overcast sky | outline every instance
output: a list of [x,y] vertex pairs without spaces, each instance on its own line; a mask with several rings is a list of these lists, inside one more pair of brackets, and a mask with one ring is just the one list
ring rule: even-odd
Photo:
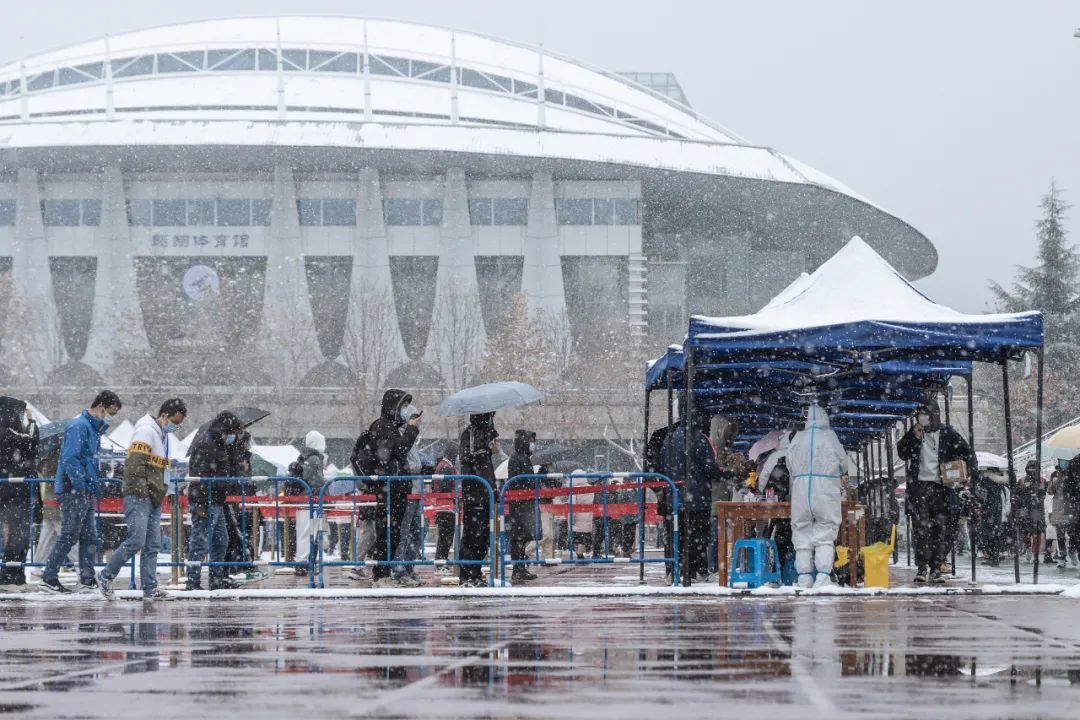
[[[203,18],[268,14],[335,14],[399,18],[472,30],[536,44],[611,70],[674,71],[695,108],[755,143],[770,145],[832,175],[924,232],[940,251],[939,271],[919,284],[933,297],[964,310],[983,310],[988,300],[987,279],[1011,280],[1014,264],[1032,262],[1038,200],[1055,177],[1070,201],[1080,205],[1080,40],[1071,36],[1080,22],[1080,4],[1072,0],[843,0],[732,1],[546,0],[439,1],[393,0],[187,0],[183,2],[54,0],[38,3],[4,2],[0,29],[0,60],[8,60],[102,35]],[[1072,239],[1080,242],[1080,207],[1068,219]]]

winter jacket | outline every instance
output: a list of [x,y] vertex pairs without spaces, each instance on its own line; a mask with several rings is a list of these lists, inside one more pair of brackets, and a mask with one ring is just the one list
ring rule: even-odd
[[54,483],[54,490],[58,495],[69,492],[82,493],[96,493],[98,488],[100,438],[107,428],[103,420],[90,416],[88,411],[84,411],[74,419],[65,431],[61,452]]
[[[938,457],[939,467],[945,463],[961,460],[967,462],[970,475],[976,468],[976,459],[967,441],[951,426],[942,424],[939,431]],[[916,436],[912,427],[897,444],[897,453],[900,459],[905,460],[909,491],[913,489],[911,483],[918,480],[921,459],[922,439]]]
[[681,507],[685,511],[709,514],[711,508],[712,484],[722,479],[715,450],[704,431],[700,429],[692,433],[689,474],[686,468],[686,424],[680,421],[666,438],[662,446],[661,457],[662,472],[677,483],[684,483]]
[[323,453],[316,449],[305,446],[300,453],[303,471],[302,478],[311,489],[313,499],[317,502],[318,495],[325,482],[324,470],[325,466]]
[[1080,455],[1077,455],[1069,461],[1062,480],[1061,486],[1068,510],[1068,513],[1074,518],[1080,515]]
[[0,477],[31,477],[35,475],[35,470],[39,433],[36,423],[32,422],[24,426],[26,402],[5,396],[0,398]]
[[[205,478],[234,478],[243,476],[244,472],[242,465],[244,454],[242,447],[244,428],[239,418],[232,413],[225,411],[216,416],[205,433],[197,439],[190,452],[189,471],[190,476]],[[209,505],[223,506],[228,495],[238,490],[238,483],[231,481],[215,481],[209,498],[207,483],[193,481],[188,492],[190,502],[201,514],[205,514]],[[230,445],[225,442],[228,435],[234,435],[236,440]]]
[[[662,451],[664,442],[671,431],[672,427],[666,426],[654,431],[650,436],[645,448],[644,463],[644,471],[663,474]],[[665,487],[658,488],[656,492],[657,502],[657,513],[665,518],[672,514],[672,507],[671,488],[664,482]]]
[[[492,444],[499,436],[494,426],[494,413],[471,415],[469,425],[460,437],[459,446],[461,474],[477,476],[486,480],[494,493],[497,487],[494,471]],[[462,496],[486,502],[487,498],[486,490],[476,481],[462,481]]]
[[1051,486],[1052,508],[1048,518],[1050,524],[1057,526],[1063,526],[1068,525],[1071,521],[1073,516],[1068,503],[1063,486],[1063,477],[1056,481],[1052,481]]
[[[531,446],[535,439],[535,432],[519,430],[515,432],[514,450],[508,462],[508,479],[521,475],[534,475],[534,466],[531,456]],[[508,502],[508,518],[518,532],[531,536],[535,534],[536,502],[532,500]],[[535,487],[544,487],[534,480],[520,480],[510,486],[510,491],[531,490]]]
[[155,419],[148,414],[137,421],[125,459],[123,478],[123,495],[151,501],[155,505],[161,504],[166,492],[165,473],[168,467],[168,444],[170,439]]
[[[408,475],[408,456],[419,435],[419,428],[408,424],[400,418],[400,411],[411,402],[411,396],[402,390],[390,389],[385,392],[383,397],[380,417],[370,425],[369,430],[371,437],[372,449],[376,458],[376,469],[375,474],[385,476],[399,476]],[[407,493],[409,488],[408,482],[391,483],[393,492]]]

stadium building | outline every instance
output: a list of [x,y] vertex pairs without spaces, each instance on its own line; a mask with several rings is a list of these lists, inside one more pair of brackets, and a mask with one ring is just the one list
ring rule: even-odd
[[[204,415],[228,403],[266,405],[276,413],[264,433],[290,438],[316,426],[334,438],[352,438],[366,408],[356,389],[397,383],[431,400],[475,378],[488,344],[521,300],[533,315],[565,326],[568,351],[582,356],[595,336],[635,358],[652,355],[684,333],[687,313],[730,314],[753,311],[801,272],[813,269],[857,233],[912,280],[926,276],[936,267],[936,251],[923,234],[831,178],[771,148],[753,145],[694,111],[671,73],[604,71],[542,49],[467,32],[402,22],[335,17],[264,17],[197,22],[115,35],[0,65],[0,269],[4,274],[3,383],[60,414],[79,409],[90,389],[105,382],[139,403],[176,388]],[[631,437],[640,425],[639,395],[598,384],[604,411],[588,393],[552,391],[552,401],[529,420],[547,437],[565,434],[566,409],[577,403],[576,438]],[[454,427],[436,425],[431,435],[450,434]]]

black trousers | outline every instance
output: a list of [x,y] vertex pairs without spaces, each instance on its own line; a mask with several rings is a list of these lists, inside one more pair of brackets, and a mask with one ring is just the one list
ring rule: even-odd
[[[460,551],[459,555],[461,560],[482,561],[487,557],[489,546],[489,531],[490,513],[487,495],[468,491],[463,488],[462,497],[463,516],[460,537]],[[459,577],[461,582],[482,580],[481,564],[471,564],[461,566]]]
[[710,528],[710,515],[708,507],[700,509],[688,509],[683,515],[687,523],[688,537],[680,541],[682,552],[688,553],[687,568],[692,580],[702,575],[708,575],[708,552]]
[[620,545],[624,553],[629,556],[633,554],[638,549],[637,534],[637,530],[638,526],[637,522],[625,522],[621,524],[621,532]]
[[[411,484],[399,481],[392,486],[389,498],[389,526],[387,519],[387,499],[385,489],[377,495],[376,537],[373,546],[372,556],[374,560],[382,562],[392,560],[400,540],[402,523],[408,502],[408,496]],[[372,574],[374,581],[391,576],[391,566],[379,564],[374,569]],[[390,555],[387,554],[387,535],[389,531],[390,541]]]
[[454,513],[450,512],[441,512],[436,514],[437,540],[435,559],[440,560],[448,560],[451,548],[453,543],[456,522]]
[[26,561],[30,542],[30,486],[24,483],[14,484],[3,483],[0,487],[0,534],[3,538],[3,548],[2,559],[5,564],[0,570],[0,584],[22,585],[26,583],[24,567],[7,567],[6,562],[21,563]]
[[914,543],[916,564],[919,568],[938,569],[945,560],[948,548],[950,516],[948,505],[947,490],[938,483],[916,481],[909,483],[909,495],[913,489],[915,494],[911,499],[912,538]]

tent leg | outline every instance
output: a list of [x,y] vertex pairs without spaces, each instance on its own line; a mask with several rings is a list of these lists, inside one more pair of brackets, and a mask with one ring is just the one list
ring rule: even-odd
[[[646,466],[645,455],[648,446],[649,436],[650,404],[650,400],[651,392],[647,388],[645,393],[644,414],[644,427],[642,451],[642,471],[647,472],[653,471],[652,468]],[[645,570],[644,555],[642,554],[639,565],[639,584],[644,584],[645,580],[644,568]],[[644,532],[644,517],[641,517],[641,531]],[[641,479],[639,476],[639,486]]]
[[[1042,446],[1044,399],[1044,349],[1040,347],[1037,352],[1037,403],[1036,426],[1036,443],[1035,447],[1036,459],[1039,470],[1039,475],[1041,479],[1042,467]],[[1043,542],[1034,551],[1033,583],[1038,585],[1039,559],[1045,545],[1045,535],[1043,535]]]
[[693,348],[686,348],[685,375],[685,403],[686,417],[681,419],[684,426],[684,473],[682,489],[680,491],[683,501],[679,503],[681,511],[681,519],[683,539],[682,543],[683,551],[680,558],[683,587],[690,587],[692,582],[689,570],[689,559],[694,550],[695,537],[689,518],[689,512],[685,501],[687,496],[686,490],[692,463],[692,435],[694,408],[694,396],[693,392],[695,371],[694,352]]
[[[886,437],[886,448],[885,446],[889,499],[889,514],[891,519],[892,515],[891,510],[895,501],[895,494],[896,486],[894,470],[893,437],[892,428]],[[899,548],[893,543],[893,563],[898,565],[899,555]],[[898,523],[899,519],[897,516],[896,520]]]
[[[974,411],[973,406],[973,374],[969,374],[966,378],[967,400],[967,410],[969,445],[972,452],[975,452]],[[975,523],[973,522],[975,518],[969,517],[969,538],[971,570],[971,583],[976,584],[977,568],[977,535]]]
[[[1015,518],[1016,506],[1016,479],[1013,454],[1011,407],[1008,365],[1008,358],[1005,350],[1002,350],[1001,356],[1004,402],[1005,435],[1007,455],[1008,478],[1010,491],[1010,519]],[[1014,523],[1014,531],[1012,535],[1014,574],[1015,583],[1020,584],[1020,555],[1021,549],[1019,525]]]

